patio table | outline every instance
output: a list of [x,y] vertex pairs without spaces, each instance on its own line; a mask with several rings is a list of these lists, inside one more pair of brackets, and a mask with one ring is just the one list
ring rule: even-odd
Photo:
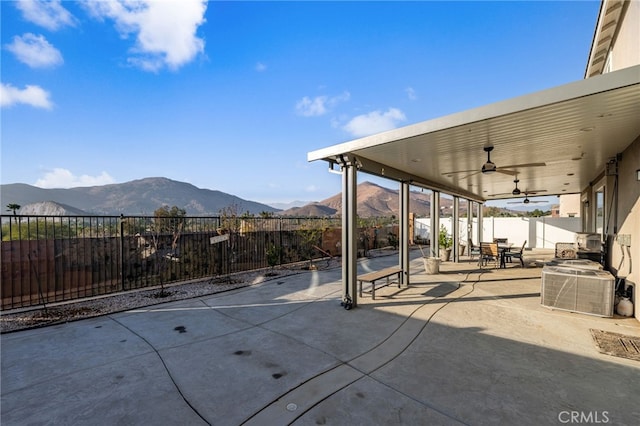
[[506,252],[510,251],[510,250],[513,245],[512,243],[498,243],[498,247],[500,260],[500,268],[506,268],[506,255],[505,257]]

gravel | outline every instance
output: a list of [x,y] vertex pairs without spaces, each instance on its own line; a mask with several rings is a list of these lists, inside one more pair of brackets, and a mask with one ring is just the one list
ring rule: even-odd
[[[5,333],[60,324],[163,303],[200,297],[251,286],[292,275],[303,273],[309,270],[309,262],[294,263],[278,267],[239,273],[228,276],[168,285],[163,290],[159,287],[138,290],[76,301],[64,302],[48,304],[46,309],[41,306],[0,312],[0,333]],[[314,261],[314,268],[318,270],[334,269],[340,267],[340,258],[334,257]],[[393,255],[399,253],[390,247],[369,250],[366,255],[370,258]]]
[[[5,311],[0,314],[0,333],[4,333],[47,326],[109,314],[172,301],[189,299],[219,293],[262,283],[272,280],[308,271],[308,262],[297,264],[274,268],[235,274],[228,276],[178,284],[167,285],[164,289],[157,287],[82,300],[78,301],[48,304],[46,308],[42,307]],[[333,258],[314,262],[314,268],[322,270],[340,267],[339,259]]]

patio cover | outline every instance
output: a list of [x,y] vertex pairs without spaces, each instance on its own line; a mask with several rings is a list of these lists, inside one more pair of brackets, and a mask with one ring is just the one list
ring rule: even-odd
[[[632,143],[640,134],[640,66],[634,66],[561,86],[373,135],[309,152],[307,161],[326,160],[332,168],[342,157],[356,160],[359,171],[443,192],[478,202],[490,200],[513,198],[514,180],[517,175],[521,192],[532,191],[540,195],[557,195],[582,192],[605,168],[608,162]],[[481,166],[487,161],[487,154],[482,148],[492,144],[491,160],[498,167],[498,172],[489,174],[480,173]]]

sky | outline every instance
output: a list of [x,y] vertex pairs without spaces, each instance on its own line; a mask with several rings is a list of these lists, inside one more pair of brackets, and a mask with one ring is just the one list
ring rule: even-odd
[[[401,2],[247,1],[156,0],[22,1],[0,0],[1,183],[27,183],[47,189],[122,183],[147,177],[165,177],[264,203],[323,200],[341,191],[341,177],[328,172],[326,162],[307,162],[307,152],[375,133],[447,115],[583,79],[600,5],[598,1]],[[359,178],[397,188],[396,184],[361,174]]]

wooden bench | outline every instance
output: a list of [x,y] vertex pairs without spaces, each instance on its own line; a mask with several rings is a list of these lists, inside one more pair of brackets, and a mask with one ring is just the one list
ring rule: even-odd
[[358,276],[357,280],[359,284],[359,294],[362,298],[363,289],[362,291],[363,282],[368,282],[372,284],[372,288],[371,292],[372,296],[372,299],[375,299],[375,282],[381,279],[386,278],[386,282],[385,286],[388,286],[390,283],[390,277],[394,275],[398,275],[398,287],[400,287],[400,274],[403,272],[401,268],[397,267],[391,267],[376,271],[375,271]]

